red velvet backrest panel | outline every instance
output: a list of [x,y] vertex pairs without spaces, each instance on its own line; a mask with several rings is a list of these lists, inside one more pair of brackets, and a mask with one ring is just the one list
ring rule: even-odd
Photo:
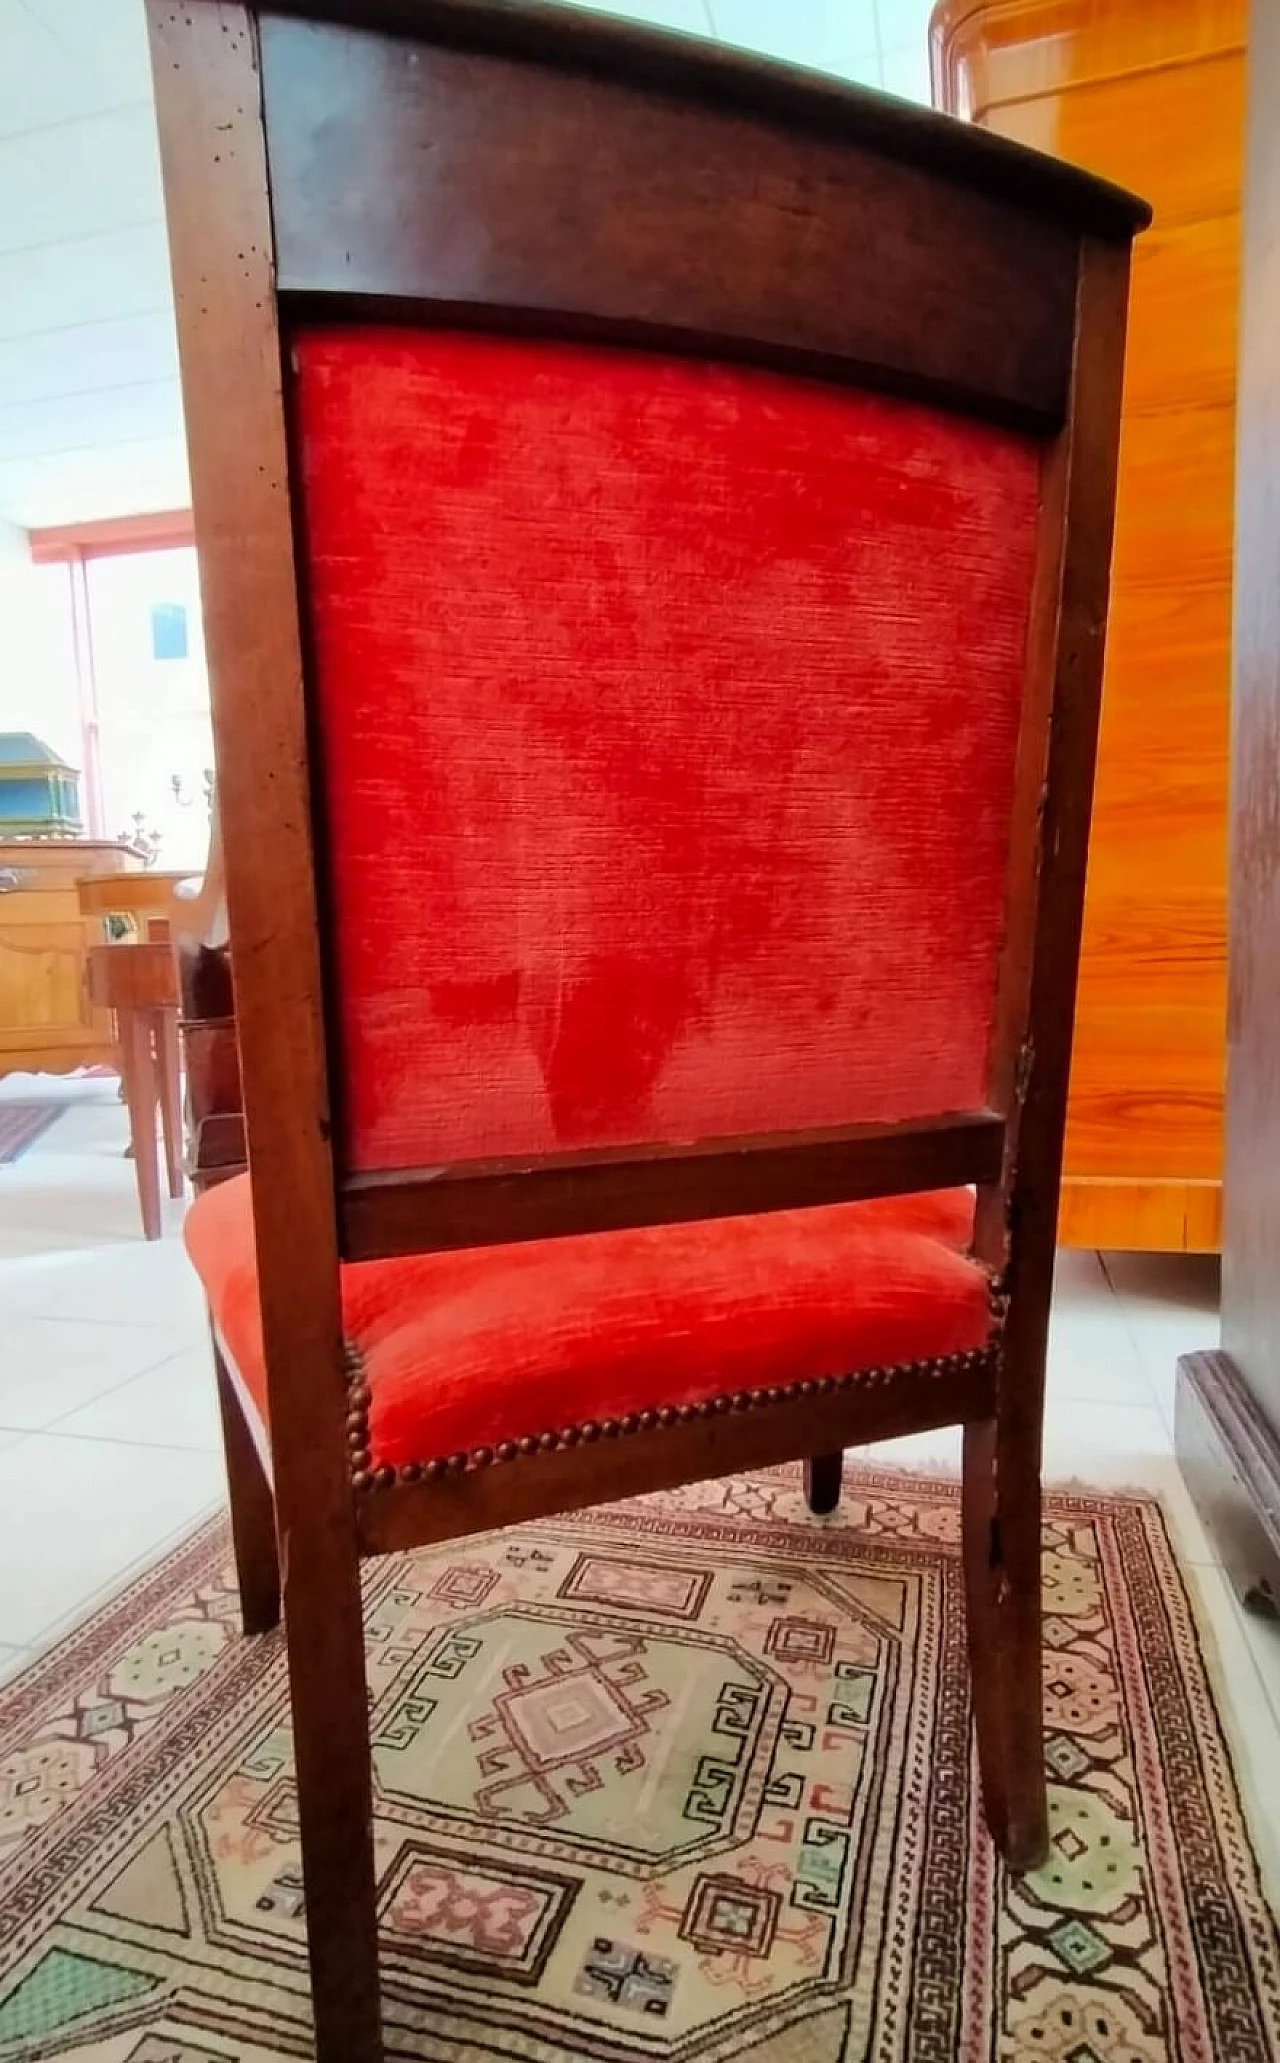
[[1038,447],[1021,435],[888,399],[740,367],[538,341],[357,327],[305,330],[294,338],[294,417],[331,906],[342,1160],[356,1170],[902,1118],[981,1106],[985,1095],[1038,494]]

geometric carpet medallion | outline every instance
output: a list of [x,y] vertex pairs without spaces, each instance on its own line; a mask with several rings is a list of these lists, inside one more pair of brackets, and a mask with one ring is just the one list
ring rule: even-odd
[[[1280,2054],[1278,1954],[1191,1618],[1157,1506],[1135,1499],[1052,1493],[1046,1499],[1045,1739],[1052,1814],[1052,1854],[1034,1877],[1009,1881],[981,1829],[971,1760],[957,1489],[947,1482],[850,1469],[838,1519],[817,1523],[803,1512],[795,1471],[768,1472],[366,1565],[366,1605],[387,2054],[432,2063],[987,2063],[1259,2063]],[[0,1737],[0,2062],[272,2063],[310,2053],[304,1920],[282,1642],[239,1638],[224,1526],[208,1526],[8,1691]]]

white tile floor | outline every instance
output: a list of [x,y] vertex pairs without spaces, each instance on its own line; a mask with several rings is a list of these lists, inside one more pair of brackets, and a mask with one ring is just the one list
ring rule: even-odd
[[[224,1487],[201,1300],[177,1235],[183,1206],[166,1204],[165,1238],[149,1246],[140,1236],[131,1164],[123,1158],[124,1118],[111,1081],[55,1083],[14,1076],[0,1083],[0,1096],[66,1095],[66,1113],[15,1164],[0,1168],[0,1678],[12,1673],[221,1501]],[[1051,1339],[1045,1469],[1050,1479],[1155,1489],[1164,1500],[1217,1664],[1224,1711],[1273,1887],[1280,1889],[1280,1833],[1265,1777],[1280,1766],[1280,1628],[1247,1616],[1237,1606],[1183,1487],[1172,1452],[1173,1369],[1179,1353],[1216,1342],[1217,1267],[1200,1259],[1072,1252],[1059,1256]],[[885,1444],[877,1456],[912,1466],[955,1462],[959,1436],[949,1432]]]

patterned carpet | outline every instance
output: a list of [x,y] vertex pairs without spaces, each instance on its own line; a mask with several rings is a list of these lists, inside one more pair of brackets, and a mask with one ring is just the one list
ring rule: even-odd
[[[1156,1506],[1114,1497],[1053,1494],[1047,1509],[1045,1680],[1054,1849],[1039,1875],[1008,1883],[979,1828],[970,1761],[956,1488],[942,1480],[853,1473],[838,1523],[808,1520],[791,1471],[731,1481],[369,1566],[367,1604],[388,2053],[446,2063],[508,2058],[601,2063],[945,2063],[1034,2058],[1063,2063],[1256,2063],[1280,2054],[1278,1955],[1185,1596]],[[264,2063],[311,2052],[282,1646],[238,1638],[224,1530],[198,1534],[7,1693],[0,1745],[0,2059],[93,2058],[96,2063]]]
[[67,1102],[60,1100],[28,1100],[0,1100],[0,1167],[16,1161],[67,1109]]

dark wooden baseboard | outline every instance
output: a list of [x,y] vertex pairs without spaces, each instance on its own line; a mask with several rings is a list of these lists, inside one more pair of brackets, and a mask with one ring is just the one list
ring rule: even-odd
[[1280,1440],[1260,1412],[1235,1361],[1224,1351],[1208,1351],[1179,1358],[1177,1373],[1175,1443],[1178,1461],[1202,1520],[1210,1534],[1239,1597],[1245,1605],[1269,1617],[1280,1618]]

